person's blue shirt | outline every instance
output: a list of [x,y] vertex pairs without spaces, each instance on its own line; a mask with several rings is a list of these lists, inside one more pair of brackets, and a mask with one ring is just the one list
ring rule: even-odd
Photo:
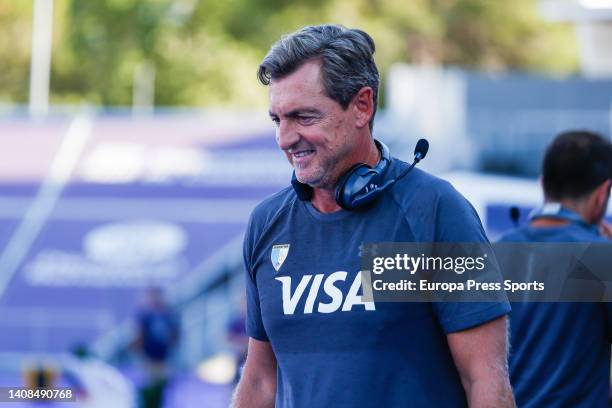
[[[277,386],[276,407],[462,407],[467,405],[464,391],[447,342],[446,334],[471,328],[504,315],[509,311],[509,303],[383,303],[363,302],[361,298],[360,248],[363,242],[487,242],[478,216],[471,205],[447,182],[415,169],[367,209],[353,212],[320,213],[308,202],[300,201],[292,189],[288,188],[265,200],[253,212],[245,238],[244,255],[247,272],[247,334],[254,339],[270,342],[277,359]],[[394,177],[408,165],[394,158],[386,177]]]
[[[565,407],[603,408],[608,406],[610,375],[610,344],[612,325],[612,306],[608,303],[525,303],[513,302],[510,317],[511,334],[509,363],[510,377],[518,408]],[[581,222],[571,222],[563,226],[541,227],[524,226],[502,237],[501,242],[608,242],[599,235],[596,228]]]
[[154,361],[163,361],[167,359],[178,335],[178,324],[175,317],[170,310],[164,309],[149,309],[140,313],[138,318],[142,339],[142,350],[145,356]]

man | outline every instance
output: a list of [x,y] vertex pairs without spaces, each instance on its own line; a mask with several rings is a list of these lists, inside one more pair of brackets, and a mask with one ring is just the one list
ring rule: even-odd
[[178,341],[180,327],[177,318],[169,305],[165,302],[163,290],[158,287],[152,287],[145,292],[144,304],[137,317],[137,332],[133,347],[140,352],[143,359],[144,367],[147,372],[147,383],[140,390],[142,406],[148,408],[157,408],[162,406],[165,391],[169,378],[169,372],[168,361]]
[[[612,330],[612,306],[607,303],[513,303],[510,318],[512,328],[510,364],[511,379],[518,407],[608,407],[608,393],[610,377],[610,342]],[[541,177],[546,205],[533,213],[529,224],[506,235],[501,241],[514,242],[604,242],[612,236],[610,227],[602,223],[610,195],[612,172],[612,144],[599,135],[581,130],[560,134],[546,150]]]
[[359,250],[363,242],[487,241],[474,208],[447,183],[417,169],[401,179],[370,205],[354,211],[344,210],[336,199],[337,184],[345,184],[347,171],[362,162],[381,171],[389,163],[383,182],[391,179],[407,168],[407,164],[389,157],[383,145],[376,144],[371,134],[380,77],[373,59],[374,42],[365,32],[334,25],[306,27],[274,44],[259,68],[259,80],[269,86],[269,114],[276,127],[276,140],[294,169],[294,185],[270,197],[254,210],[246,233],[244,250],[248,306],[247,331],[250,338],[246,365],[234,399],[234,407],[439,407],[443,406],[504,407],[514,406],[507,376],[506,351],[506,323],[507,303],[470,304],[466,303],[378,303],[362,301]]

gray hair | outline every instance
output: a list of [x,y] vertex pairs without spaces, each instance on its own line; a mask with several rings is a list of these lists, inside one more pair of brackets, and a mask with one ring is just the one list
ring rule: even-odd
[[350,102],[360,89],[367,86],[373,90],[374,111],[368,127],[372,130],[377,106],[379,82],[379,73],[373,58],[375,47],[373,39],[364,31],[357,29],[349,29],[340,25],[320,25],[305,27],[294,33],[284,36],[272,46],[260,65],[258,71],[258,79],[264,85],[269,85],[271,80],[285,77],[295,71],[304,63],[310,60],[321,60],[323,86],[328,96],[340,104],[343,109],[347,109]]

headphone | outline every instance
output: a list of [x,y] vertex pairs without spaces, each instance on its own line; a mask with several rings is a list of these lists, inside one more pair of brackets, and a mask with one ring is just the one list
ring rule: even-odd
[[[379,188],[385,174],[389,167],[391,162],[391,158],[389,150],[387,146],[381,142],[375,139],[374,141],[381,154],[381,159],[374,168],[364,163],[359,163],[352,166],[339,180],[336,189],[335,198],[338,205],[346,210],[354,210],[365,207],[374,201],[381,195],[384,190]],[[298,181],[294,171],[292,177],[291,183],[299,199],[303,201],[311,201],[313,192],[312,187]]]
[[[364,163],[358,163],[351,167],[340,179],[336,187],[335,200],[340,207],[346,210],[356,210],[364,208],[379,198],[385,190],[407,174],[426,155],[428,148],[428,144],[425,139],[421,139],[417,144],[417,149],[415,149],[415,160],[410,167],[401,173],[397,178],[390,180],[383,184],[384,177],[391,163],[391,156],[388,147],[383,143],[375,139],[373,140],[381,154],[381,159],[374,168]],[[298,181],[294,171],[292,177],[291,183],[299,199],[303,201],[309,201],[312,199],[313,191],[312,187]]]

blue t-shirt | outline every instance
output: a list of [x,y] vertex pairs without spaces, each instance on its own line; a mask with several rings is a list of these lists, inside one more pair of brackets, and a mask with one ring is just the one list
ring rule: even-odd
[[[612,327],[612,306],[608,303],[523,303],[513,302],[510,316],[511,344],[509,360],[511,380],[518,408],[553,407],[582,407],[587,408],[608,407],[608,398],[610,378],[610,343]],[[522,227],[502,237],[502,242],[607,242],[596,230],[580,223],[573,222],[564,226],[550,227]]]
[[[290,187],[265,200],[253,212],[245,238],[244,255],[247,272],[247,333],[252,338],[270,342],[278,362],[276,407],[308,408],[313,407],[466,407],[466,397],[446,339],[447,334],[476,326],[506,314],[509,310],[508,303],[385,303],[361,302],[360,246],[364,242],[487,242],[479,219],[472,206],[447,182],[417,169],[400,180],[366,211],[320,213],[308,202],[300,201]],[[394,158],[385,178],[395,177],[408,165]]]
[[156,361],[163,361],[167,359],[178,335],[178,324],[174,315],[169,310],[163,309],[151,310],[143,311],[138,318],[142,337],[143,346],[143,353],[149,358]]

